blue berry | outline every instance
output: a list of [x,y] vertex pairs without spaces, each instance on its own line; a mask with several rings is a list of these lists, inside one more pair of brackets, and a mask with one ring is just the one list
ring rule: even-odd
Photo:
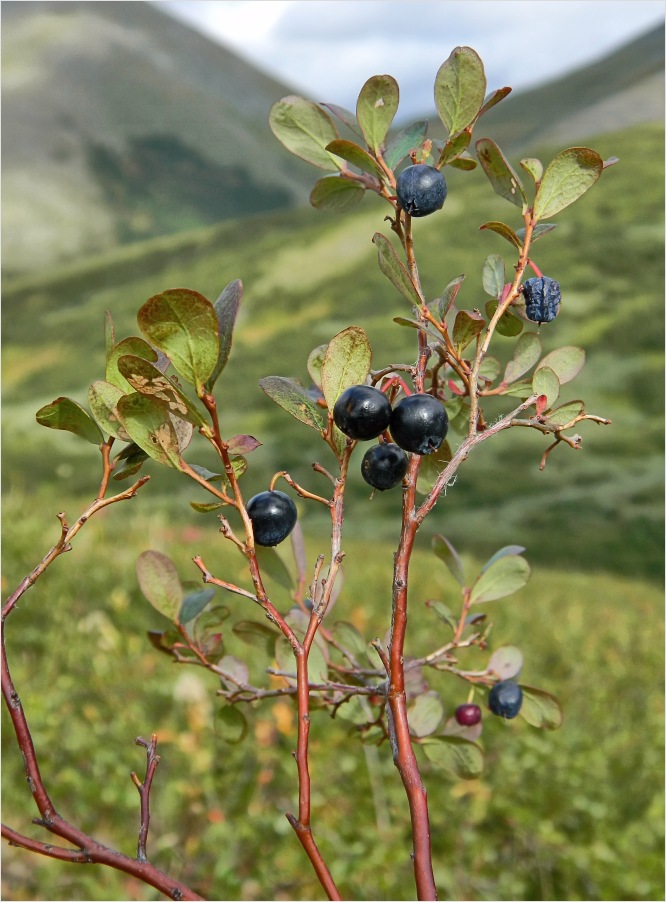
[[264,491],[252,497],[248,502],[246,508],[253,526],[254,539],[257,545],[264,546],[274,546],[284,541],[294,528],[297,518],[297,509],[292,499],[287,495],[279,491]]
[[516,683],[510,680],[507,680],[496,683],[491,689],[488,697],[488,706],[491,712],[506,719],[512,719],[517,716],[521,708],[523,699],[523,695],[521,687]]
[[361,465],[361,472],[365,481],[374,488],[382,491],[392,488],[401,482],[407,470],[408,464],[408,458],[404,451],[397,445],[393,443],[383,443],[372,446],[364,455]]
[[442,208],[447,195],[447,186],[443,174],[436,168],[423,164],[415,164],[404,169],[398,177],[396,187],[397,198],[400,206],[405,212],[414,217],[422,217],[430,214]]
[[441,401],[431,395],[419,393],[406,397],[394,408],[390,422],[390,431],[394,442],[407,451],[421,455],[430,454],[438,449],[446,436],[448,429],[448,415]]
[[345,390],[339,397],[334,406],[333,415],[334,421],[339,430],[351,438],[357,440],[369,440],[378,437],[388,426],[391,415],[391,405],[385,394],[376,388],[365,385],[355,385]]
[[558,282],[548,277],[535,277],[525,281],[523,285],[523,292],[525,300],[525,315],[529,320],[539,323],[550,322],[558,315],[561,298],[561,290]]

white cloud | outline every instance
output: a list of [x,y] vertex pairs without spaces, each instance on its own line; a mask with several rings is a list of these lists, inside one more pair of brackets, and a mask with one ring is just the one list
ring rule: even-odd
[[401,87],[401,118],[426,112],[432,106],[432,86],[437,69],[456,45],[472,45],[485,62],[490,89],[510,84],[515,90],[548,80],[596,59],[664,20],[664,4],[659,0],[448,0],[214,0],[183,1],[171,0],[157,4],[200,28],[270,74],[319,101],[330,101],[352,109],[362,83],[373,74],[392,73]]

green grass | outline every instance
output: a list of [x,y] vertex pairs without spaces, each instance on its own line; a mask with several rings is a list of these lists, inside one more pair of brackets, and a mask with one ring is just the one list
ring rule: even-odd
[[[267,702],[250,712],[250,736],[241,746],[226,746],[214,734],[215,680],[197,670],[175,667],[150,647],[144,633],[163,624],[139,593],[134,574],[135,557],[146,548],[160,549],[177,560],[182,579],[196,578],[190,558],[198,552],[216,572],[237,578],[240,566],[216,534],[173,519],[140,496],[130,504],[110,509],[87,525],[70,554],[59,560],[26,596],[7,624],[10,665],[40,752],[44,777],[62,813],[103,841],[134,854],[139,800],[128,773],[143,768],[142,754],[132,741],[158,732],[162,759],[155,782],[150,849],[154,862],[214,899],[285,899],[322,897],[283,814],[296,804],[294,711],[288,702]],[[436,875],[442,899],[662,899],[662,687],[655,675],[663,672],[660,592],[644,580],[538,568],[520,595],[484,607],[494,623],[490,648],[517,643],[525,653],[524,681],[558,694],[565,710],[565,724],[557,733],[542,733],[517,720],[506,726],[487,715],[483,740],[488,765],[482,779],[470,782],[455,781],[423,765],[431,809]],[[413,899],[407,814],[401,785],[387,746],[365,752],[344,725],[316,712],[312,729],[313,823],[317,837],[345,897],[357,899]],[[157,894],[113,872],[63,865],[6,848],[3,863],[4,899],[157,898]],[[346,541],[345,588],[332,617],[353,621],[368,639],[385,633],[389,623],[391,546],[387,542]],[[445,567],[430,556],[423,536],[412,567],[408,655],[432,649],[440,627],[423,603],[433,596],[455,606],[456,588]],[[13,586],[55,536],[57,523],[45,504],[38,515],[25,516],[28,499],[12,493],[5,503],[5,518],[12,526],[5,544],[5,588]],[[4,821],[32,835],[40,836],[7,719],[3,712]],[[434,675],[430,684],[441,691],[449,715],[468,691],[452,677]],[[257,616],[241,603],[225,597],[235,619]],[[227,628],[228,652],[249,655]],[[257,671],[271,663],[254,649],[250,656]],[[310,564],[326,544],[308,541]],[[289,607],[284,591],[269,585],[281,608]],[[379,799],[373,805],[370,773]]]

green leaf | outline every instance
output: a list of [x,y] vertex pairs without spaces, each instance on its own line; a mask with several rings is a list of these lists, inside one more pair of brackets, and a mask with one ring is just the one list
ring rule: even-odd
[[444,562],[451,574],[462,588],[465,584],[465,577],[462,562],[454,547],[447,538],[441,535],[434,535],[432,542],[432,547],[435,555]]
[[[524,330],[523,322],[519,319],[508,309],[502,315],[497,323],[496,328],[497,333],[506,337],[514,337],[520,334]],[[493,317],[498,306],[498,301],[489,301],[486,305],[486,314],[489,320]]]
[[113,479],[119,481],[126,479],[134,475],[138,472],[149,457],[142,449],[132,442],[115,457],[114,462]]
[[471,596],[471,603],[483,603],[502,598],[514,593],[523,587],[527,582],[531,572],[527,561],[519,555],[508,555],[500,558],[485,569],[477,579],[472,589]]
[[476,168],[478,164],[466,151],[459,156],[449,161],[448,165],[452,166],[454,168],[464,171],[470,171]]
[[452,335],[452,339],[458,353],[459,354],[482,332],[486,324],[485,319],[478,313],[471,311],[462,310],[457,313],[454,323]]
[[243,294],[243,285],[241,280],[235,280],[227,285],[215,302],[213,306],[217,318],[219,342],[218,357],[214,368],[205,385],[206,391],[211,392],[217,379],[225,367],[231,351],[233,333]]
[[488,356],[484,358],[479,369],[479,375],[480,379],[486,380],[491,384],[496,380],[500,373],[501,365],[498,359],[492,356]]
[[537,333],[525,332],[519,338],[515,348],[513,358],[507,363],[503,379],[504,383],[512,383],[529,371],[539,359],[541,352],[541,342]]
[[287,567],[275,548],[258,546],[255,549],[256,555],[262,575],[266,576],[273,580],[279,585],[288,590],[292,590],[294,586],[294,581]]
[[575,419],[585,413],[584,401],[580,400],[574,400],[564,404],[547,414],[546,421],[548,425],[560,428],[565,428],[572,424]]
[[482,573],[489,569],[495,562],[509,555],[520,555],[526,550],[523,546],[515,545],[509,545],[503,547],[493,554],[486,562],[482,568]]
[[399,259],[395,250],[387,238],[380,233],[375,233],[372,239],[378,249],[378,260],[380,269],[411,305],[421,306],[421,298],[404,265]]
[[573,203],[591,188],[600,176],[603,169],[603,159],[590,148],[574,147],[561,151],[547,167],[536,195],[533,211],[536,220],[548,219]]
[[455,301],[466,275],[461,274],[450,282],[446,287],[439,301],[438,312],[440,320],[443,321],[451,307]]
[[362,139],[363,135],[359,127],[355,114],[348,110],[335,104],[329,103],[322,103],[319,105],[329,110],[345,125],[355,134]]
[[449,608],[440,601],[433,599],[426,601],[426,606],[434,612],[438,618],[455,632],[458,624],[457,620]]
[[259,647],[265,650],[271,655],[276,637],[276,629],[264,623],[248,620],[241,620],[234,624],[231,631],[242,641],[249,646]]
[[318,408],[309,396],[301,383],[294,379],[278,376],[270,376],[259,380],[260,387],[272,400],[298,420],[303,423],[321,432],[324,428],[324,423]]
[[480,226],[478,230],[490,230],[502,236],[518,249],[522,249],[522,242],[518,235],[514,230],[504,223],[499,221],[489,221]]
[[437,72],[434,88],[435,104],[439,115],[449,134],[453,135],[472,124],[479,114],[484,102],[486,87],[486,79],[483,64],[477,53],[469,47],[456,47]]
[[141,591],[153,607],[172,622],[176,622],[183,600],[183,589],[175,566],[169,557],[157,551],[150,550],[142,553],[136,561],[136,573]]
[[484,263],[482,271],[482,280],[484,291],[493,298],[499,299],[503,291],[505,280],[505,263],[503,259],[500,255],[493,254],[488,256]]
[[326,112],[319,106],[301,97],[290,95],[275,103],[269,112],[269,124],[277,139],[293,154],[321,169],[335,171],[342,168],[342,163],[325,150],[326,146],[338,137],[335,125]]
[[546,407],[549,409],[559,396],[560,390],[560,383],[556,374],[550,367],[544,366],[540,366],[535,372],[532,381],[532,388],[534,393],[540,396],[546,396]]
[[[537,223],[533,229],[531,241],[533,243],[556,228],[558,224],[552,223]],[[522,246],[525,236],[525,228],[516,229],[516,234],[519,238]]]
[[248,726],[247,721],[243,713],[238,708],[231,705],[227,705],[217,710],[215,721],[215,732],[226,743],[232,745],[242,742],[248,732]]
[[123,393],[128,393],[133,390],[127,381],[118,370],[118,361],[121,356],[132,355],[143,358],[155,364],[158,360],[158,355],[154,348],[143,339],[137,336],[130,336],[112,347],[107,357],[105,373],[105,381],[121,389]]
[[519,207],[523,208],[528,204],[524,188],[517,174],[510,165],[497,145],[490,138],[483,138],[477,141],[475,145],[479,161],[495,192],[502,197]]
[[244,455],[252,452],[262,445],[254,436],[243,434],[239,434],[231,437],[226,443],[228,451],[232,455]]
[[328,346],[327,344],[322,344],[312,350],[309,355],[307,363],[308,372],[312,379],[314,384],[321,389],[321,370],[326,350]]
[[370,711],[367,700],[359,696],[352,696],[337,708],[335,714],[336,720],[338,719],[356,726],[367,724],[374,719]]
[[385,138],[397,111],[399,102],[399,85],[391,75],[376,75],[366,81],[361,90],[357,102],[356,117],[365,139],[369,147],[376,152],[381,152]]
[[359,630],[351,623],[344,621],[339,621],[335,623],[334,636],[338,643],[353,655],[357,659],[368,660],[368,645]]
[[511,93],[512,89],[511,87],[503,87],[490,93],[484,101],[483,105],[480,110],[477,118],[484,114]]
[[123,427],[130,436],[133,442],[141,448],[152,458],[163,464],[177,469],[181,469],[179,440],[172,422],[168,414],[162,406],[151,398],[137,393],[120,397],[117,407],[118,416]]
[[202,395],[206,382],[216,369],[220,348],[217,314],[212,304],[202,295],[190,289],[169,289],[150,298],[140,309],[137,318],[141,330],[148,340],[167,355],[180,375],[195,386],[198,394]]
[[542,690],[522,685],[523,699],[520,714],[527,723],[535,727],[548,730],[556,730],[562,725],[563,719],[562,709],[556,697]]
[[36,419],[39,424],[46,427],[70,432],[97,446],[102,444],[104,437],[98,425],[84,408],[74,400],[64,397],[60,397],[39,409],[36,414]]
[[496,650],[491,656],[486,669],[486,673],[496,675],[499,680],[505,680],[513,678],[520,674],[523,664],[523,655],[519,648],[515,646],[504,646]]
[[179,611],[178,620],[182,625],[192,620],[199,615],[215,596],[215,590],[212,588],[203,588],[185,596]]
[[337,139],[329,144],[326,149],[330,152],[340,157],[359,169],[376,177],[381,180],[385,179],[385,174],[374,158],[368,152],[358,145],[353,142],[341,139]]
[[525,171],[532,177],[537,185],[542,179],[544,170],[541,161],[535,158],[525,158],[520,160],[520,164]]
[[206,420],[181,390],[164,374],[151,363],[139,357],[126,355],[118,359],[118,369],[127,381],[133,390],[143,395],[152,397],[171,414],[175,417],[183,419],[197,427],[207,426]]
[[321,371],[323,392],[328,408],[332,411],[336,401],[343,391],[354,385],[364,384],[370,371],[372,356],[369,340],[364,330],[357,326],[351,326],[336,335],[330,342],[325,353]]
[[429,691],[417,697],[409,706],[407,711],[409,730],[412,735],[420,738],[431,735],[438,727],[444,717],[444,709],[438,693],[434,691]]
[[467,149],[471,140],[472,133],[470,128],[466,128],[448,140],[443,147],[437,163],[437,168],[440,169],[447,165],[452,165],[454,161],[458,160]]
[[570,382],[580,373],[584,366],[585,362],[585,351],[579,347],[573,346],[566,346],[555,350],[546,355],[541,361],[537,369],[544,367],[548,367],[555,372],[561,385]]
[[131,441],[130,437],[124,429],[118,418],[117,411],[118,400],[125,394],[120,388],[108,382],[97,381],[91,385],[88,392],[88,402],[94,418],[103,431],[122,441]]
[[415,150],[421,146],[426,137],[429,124],[427,120],[422,120],[412,124],[398,133],[388,144],[383,155],[385,162],[389,168],[393,170],[409,155],[410,151]]
[[329,176],[318,180],[311,191],[309,199],[312,206],[318,209],[335,213],[344,212],[358,205],[363,198],[366,189],[357,182],[340,176]]
[[474,779],[479,777],[483,771],[483,751],[478,744],[457,736],[434,736],[422,740],[420,744],[428,760],[435,766],[445,770],[462,779]]
[[249,669],[246,663],[234,656],[226,655],[217,662],[217,667],[221,679],[228,690],[233,691],[237,689],[239,684],[247,684],[249,681]]

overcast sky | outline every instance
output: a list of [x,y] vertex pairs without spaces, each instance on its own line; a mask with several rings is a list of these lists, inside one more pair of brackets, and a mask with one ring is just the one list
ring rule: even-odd
[[507,85],[519,90],[546,81],[599,58],[664,20],[665,4],[660,0],[215,0],[158,0],[157,5],[222,43],[290,87],[315,99],[354,109],[359,90],[366,79],[375,74],[391,74],[399,81],[401,96],[399,119],[420,115],[433,107],[432,87],[437,69],[456,45],[473,46],[485,63],[489,90]]

